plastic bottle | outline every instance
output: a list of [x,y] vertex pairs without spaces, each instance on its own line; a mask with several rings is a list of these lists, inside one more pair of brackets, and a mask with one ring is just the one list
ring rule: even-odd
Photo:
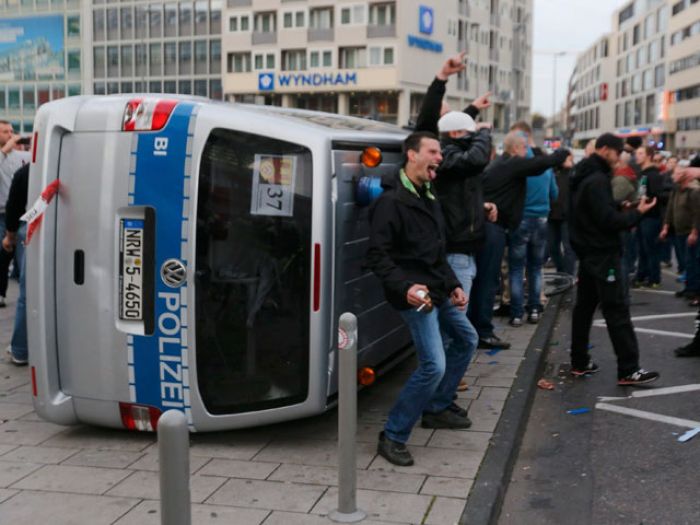
[[646,175],[644,175],[641,180],[640,183],[638,190],[638,196],[640,200],[647,195],[647,188],[648,180]]

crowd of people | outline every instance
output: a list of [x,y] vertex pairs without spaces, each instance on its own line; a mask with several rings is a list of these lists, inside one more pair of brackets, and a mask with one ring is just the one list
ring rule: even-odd
[[[578,265],[578,288],[572,320],[571,374],[576,377],[591,375],[600,369],[589,356],[589,334],[595,310],[600,305],[617,358],[619,386],[637,386],[655,381],[660,374],[640,367],[638,345],[629,310],[629,285],[657,288],[662,280],[660,266],[672,259],[662,246],[674,247],[685,288],[677,294],[697,303],[698,253],[697,240],[700,217],[698,180],[700,171],[676,162],[673,157],[663,162],[653,148],[606,133],[586,146],[585,158],[575,165],[571,151],[561,148],[548,155],[535,145],[529,124],[518,121],[503,139],[503,154],[496,155],[489,123],[477,122],[480,111],[489,106],[488,95],[481,97],[463,111],[452,111],[443,100],[447,79],[464,68],[461,54],[446,61],[427,91],[414,131],[404,141],[404,163],[396,177],[383,181],[384,191],[370,209],[371,234],[365,264],[382,282],[387,300],[399,311],[412,336],[419,364],[402,389],[379,436],[378,453],[395,465],[413,465],[414,459],[405,445],[418,419],[425,428],[465,429],[471,426],[467,411],[455,403],[456,392],[476,349],[508,349],[510,345],[494,332],[493,313],[507,314],[512,327],[538,322],[543,309],[542,279],[544,262],[550,258],[557,271],[573,275]],[[675,353],[680,356],[700,355],[700,310],[695,341]]]

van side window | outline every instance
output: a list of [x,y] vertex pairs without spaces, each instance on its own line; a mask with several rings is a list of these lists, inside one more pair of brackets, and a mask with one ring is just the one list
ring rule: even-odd
[[272,138],[216,128],[209,136],[203,152],[199,173],[196,254],[196,335],[198,382],[204,404],[212,414],[225,414],[279,407],[304,401],[308,393],[310,286],[311,265],[312,165],[311,151],[304,147]]

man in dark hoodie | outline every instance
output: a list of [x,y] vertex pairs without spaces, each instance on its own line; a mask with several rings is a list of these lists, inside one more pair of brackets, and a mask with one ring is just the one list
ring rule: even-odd
[[640,368],[638,343],[630,317],[627,280],[621,264],[622,250],[621,233],[639,223],[643,215],[656,205],[656,199],[641,198],[637,208],[622,211],[613,199],[611,184],[613,168],[617,163],[623,148],[622,140],[609,132],[597,138],[595,153],[578,165],[571,182],[572,222],[571,243],[580,261],[576,302],[573,313],[572,323],[571,374],[575,376],[583,376],[595,373],[599,368],[590,358],[588,347],[590,330],[595,309],[600,304],[618,362],[618,385],[638,385],[655,381],[660,375],[656,372],[650,372]]
[[486,222],[484,246],[477,255],[477,277],[473,285],[468,315],[479,335],[479,347],[488,349],[495,348],[507,349],[511,345],[495,335],[492,321],[494,300],[498,285],[501,261],[504,253],[508,231],[516,229],[522,220],[527,186],[527,177],[537,176],[547,169],[563,165],[570,152],[565,149],[557,150],[553,155],[544,155],[527,158],[527,138],[521,132],[511,131],[504,140],[504,154],[496,158],[484,171],[483,178],[484,199],[488,202],[493,202],[498,210],[498,217],[495,223]]
[[[422,426],[426,428],[468,428],[471,424],[465,410],[453,402],[454,393],[466,369],[477,344],[477,334],[464,315],[467,298],[446,257],[444,222],[439,203],[433,194],[431,185],[442,157],[437,137],[424,131],[408,135],[404,143],[405,164],[398,174],[396,183],[373,203],[370,213],[370,239],[365,264],[382,282],[387,300],[400,314],[411,332],[418,359],[418,367],[405,384],[379,437],[378,453],[390,462],[400,466],[413,465],[413,458],[405,445],[416,422],[422,416]],[[443,345],[442,332],[452,338],[449,347]]]

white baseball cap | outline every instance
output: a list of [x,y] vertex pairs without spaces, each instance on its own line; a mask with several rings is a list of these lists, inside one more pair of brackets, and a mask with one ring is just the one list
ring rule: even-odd
[[476,132],[476,124],[472,117],[465,113],[457,111],[451,111],[441,117],[438,122],[438,128],[441,133],[445,132],[465,130],[469,132]]

